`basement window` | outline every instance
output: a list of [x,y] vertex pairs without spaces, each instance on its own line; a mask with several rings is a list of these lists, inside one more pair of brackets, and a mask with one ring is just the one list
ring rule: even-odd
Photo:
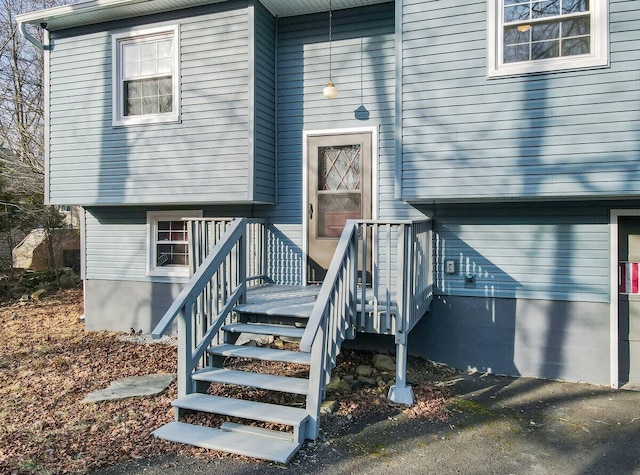
[[589,67],[607,66],[608,62],[608,1],[601,0],[488,0],[489,11],[488,30],[488,77]]
[[178,77],[179,64],[177,51],[179,32],[178,25],[167,27],[159,27],[114,34],[112,38],[113,76],[113,125],[123,125],[177,121],[179,120],[179,96]]
[[202,211],[156,211],[147,213],[148,241],[148,255],[147,276],[166,276],[189,277],[188,234],[188,222],[182,218],[202,217]]

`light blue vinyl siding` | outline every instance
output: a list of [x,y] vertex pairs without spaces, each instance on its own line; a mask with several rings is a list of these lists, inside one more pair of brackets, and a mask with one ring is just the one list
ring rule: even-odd
[[611,67],[492,79],[486,78],[486,0],[459,3],[453,0],[433,2],[405,0],[403,9],[402,112],[402,198],[415,201],[504,199],[511,198],[598,198],[632,196],[640,194],[640,170],[636,167],[640,153],[640,102],[638,94],[638,71],[640,67],[640,11],[634,2],[614,0],[610,1],[610,23]]
[[[107,280],[168,282],[176,280],[164,277],[150,277],[146,275],[148,248],[147,211],[166,211],[172,208],[126,206],[128,207],[94,207],[85,209],[85,278],[91,280]],[[172,209],[187,210],[202,210],[205,217],[239,217],[250,216],[251,210],[249,206],[232,205],[217,206],[183,206]]]
[[[609,302],[609,205],[596,202],[569,202],[565,203],[515,203],[464,205],[443,205],[436,208],[423,208],[424,213],[434,214],[436,293],[445,295],[601,302]],[[454,260],[457,272],[452,276],[445,273],[446,260]],[[464,277],[467,272],[475,276],[475,283],[467,284]]]
[[[228,2],[176,12],[52,34],[53,49],[50,59],[50,135],[49,202],[54,203],[75,203],[87,205],[124,204],[165,204],[273,201],[273,160],[273,131],[263,124],[273,122],[273,87],[269,97],[268,87],[262,86],[268,76],[268,54],[261,54],[259,98],[254,115],[260,123],[256,145],[256,160],[252,159],[249,75],[251,57],[249,16],[246,2]],[[180,49],[181,123],[148,124],[124,127],[112,127],[112,83],[111,32],[128,27],[180,23]],[[259,27],[260,35],[268,34],[268,28]],[[255,190],[251,188],[254,175],[258,175]],[[270,20],[259,18],[261,25]]]
[[89,280],[150,280],[146,275],[147,238],[146,221],[146,210],[141,208],[112,208],[93,208],[86,210],[85,227],[85,278]]
[[[303,131],[326,131],[370,127],[378,128],[378,174],[379,183],[374,183],[373,188],[377,188],[379,216],[389,218],[421,215],[408,206],[393,199],[395,95],[394,3],[386,3],[363,8],[335,11],[333,15],[332,54],[332,78],[339,90],[338,98],[331,100],[324,98],[322,91],[329,79],[328,12],[318,14],[278,19],[277,93],[278,97],[278,157],[277,208],[266,213],[281,232],[280,238],[272,248],[282,250],[283,259],[272,269],[272,274],[278,281],[301,283],[304,265],[301,251],[303,244],[302,228]],[[362,106],[369,114],[366,120],[356,117],[356,110]]]

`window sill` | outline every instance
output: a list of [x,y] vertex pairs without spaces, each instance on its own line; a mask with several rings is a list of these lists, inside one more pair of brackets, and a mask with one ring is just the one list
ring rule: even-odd
[[186,270],[183,272],[176,271],[172,272],[167,272],[156,270],[151,271],[147,271],[146,276],[152,278],[161,278],[168,281],[186,283],[190,277],[188,269],[184,269]]
[[532,75],[559,72],[578,71],[586,69],[603,69],[609,67],[609,63],[608,58],[597,58],[590,56],[588,57],[567,59],[563,60],[556,59],[522,63],[513,63],[506,65],[502,65],[497,68],[490,68],[487,75],[488,79],[504,77],[511,77],[527,75]]
[[169,115],[158,115],[140,116],[117,119],[112,120],[112,127],[125,127],[149,124],[181,123],[181,120],[178,114],[173,114]]

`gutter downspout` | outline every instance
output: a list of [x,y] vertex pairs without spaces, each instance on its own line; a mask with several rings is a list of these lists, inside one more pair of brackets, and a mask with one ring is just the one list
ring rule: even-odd
[[26,39],[40,50],[43,51],[48,49],[49,45],[45,45],[27,31],[26,27],[27,23],[23,22],[19,22],[18,26],[21,33]]

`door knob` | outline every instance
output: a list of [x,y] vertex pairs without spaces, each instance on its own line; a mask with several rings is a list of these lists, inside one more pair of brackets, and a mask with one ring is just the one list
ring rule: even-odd
[[313,219],[313,206],[310,202],[308,205],[308,209],[309,219]]

